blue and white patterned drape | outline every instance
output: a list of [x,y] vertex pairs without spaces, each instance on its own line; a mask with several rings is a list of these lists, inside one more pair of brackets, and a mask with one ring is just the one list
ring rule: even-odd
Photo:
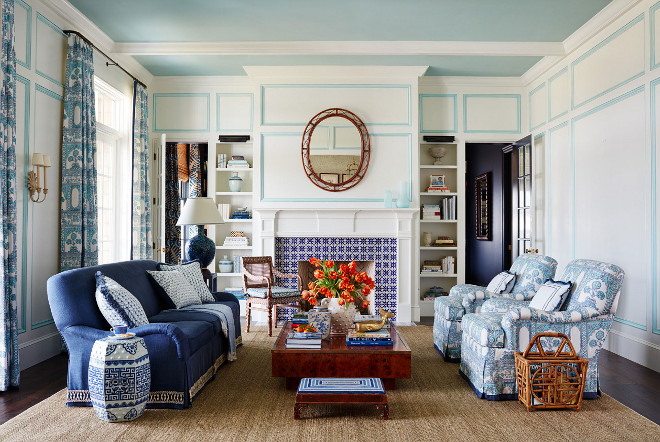
[[61,185],[62,191],[61,200],[60,271],[94,265],[98,262],[97,225],[98,221],[97,204],[97,175],[95,162],[96,150],[96,137],[95,104],[93,84],[93,48],[78,35],[69,35],[68,40],[64,101]]
[[5,391],[11,386],[18,386],[20,372],[18,354],[17,314],[17,259],[16,236],[17,223],[16,200],[16,156],[15,149],[16,109],[15,96],[16,92],[15,75],[16,65],[14,43],[14,1],[2,1],[2,52],[0,65],[3,75],[3,82],[0,94],[0,173],[0,218],[3,248],[0,263],[0,333],[0,390]]
[[148,96],[146,88],[135,81],[134,85],[133,122],[133,180],[132,203],[132,259],[153,259],[150,190],[149,159],[148,118]]

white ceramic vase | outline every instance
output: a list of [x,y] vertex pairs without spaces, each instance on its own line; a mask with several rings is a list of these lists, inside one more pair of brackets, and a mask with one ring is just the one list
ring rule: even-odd
[[354,322],[357,309],[353,303],[349,303],[347,309],[346,305],[339,305],[338,302],[340,298],[329,298],[328,309],[331,315],[331,334],[341,334],[345,335],[352,326]]

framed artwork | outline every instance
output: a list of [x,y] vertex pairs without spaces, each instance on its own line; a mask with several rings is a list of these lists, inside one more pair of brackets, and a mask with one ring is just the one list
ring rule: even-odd
[[339,174],[335,173],[320,173],[320,174],[319,178],[327,183],[334,184],[339,184]]
[[430,175],[430,186],[428,187],[445,187],[445,175]]
[[490,241],[491,239],[491,227],[492,223],[491,216],[490,174],[489,171],[476,177],[475,182],[476,217],[476,239]]
[[352,174],[342,174],[341,177],[341,182],[344,183],[348,181],[352,178],[354,174],[350,173]]

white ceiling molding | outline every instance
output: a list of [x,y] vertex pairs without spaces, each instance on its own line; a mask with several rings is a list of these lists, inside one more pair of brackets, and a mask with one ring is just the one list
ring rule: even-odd
[[[568,55],[575,50],[600,31],[640,2],[642,0],[614,0],[604,8],[571,35],[565,39],[562,44],[565,52],[564,56]],[[558,57],[546,56],[521,76],[522,82],[526,87],[557,63],[561,62],[564,57]]]
[[136,42],[114,43],[113,52],[131,55],[466,55],[489,56],[565,56],[564,45],[560,42],[486,42],[464,41],[251,41],[245,42]]
[[474,86],[497,87],[520,87],[523,85],[520,77],[485,77],[463,76],[428,76],[419,78],[419,86]]
[[275,79],[280,78],[308,78],[316,80],[322,77],[341,78],[339,77],[352,78],[385,78],[422,77],[428,68],[428,66],[242,66],[249,77],[271,78]]
[[51,10],[65,21],[71,24],[71,28],[81,33],[102,51],[106,53],[117,62],[147,85],[153,81],[154,76],[145,68],[132,57],[125,54],[115,54],[112,50],[115,44],[113,40],[97,26],[77,9],[66,0],[40,0],[43,5]]
[[162,86],[172,87],[170,86],[201,87],[206,87],[208,86],[215,87],[219,85],[223,86],[240,87],[252,87],[254,83],[249,77],[245,76],[155,76],[152,85],[155,90]]

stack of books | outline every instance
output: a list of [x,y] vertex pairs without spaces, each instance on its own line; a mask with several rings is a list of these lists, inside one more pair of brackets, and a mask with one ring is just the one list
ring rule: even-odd
[[223,246],[227,246],[232,247],[247,246],[249,245],[247,236],[245,238],[243,231],[232,231],[229,236],[225,238]]
[[298,311],[293,314],[292,321],[292,325],[308,324],[308,312],[304,312]]
[[368,332],[361,332],[351,331],[347,333],[346,342],[348,346],[392,346],[393,342],[390,333],[388,329],[382,328],[384,329]]
[[217,153],[217,168],[226,168],[227,166],[227,155],[223,153],[219,153],[218,155]]
[[250,168],[250,164],[245,160],[243,156],[238,155],[234,155],[227,163],[227,167],[230,168]]
[[448,294],[442,287],[438,286],[434,286],[430,288],[429,288],[424,299],[424,300],[428,301],[435,300],[435,298],[442,296],[447,296]]
[[444,197],[440,202],[440,204],[432,205],[425,204],[422,208],[422,219],[427,220],[456,220],[456,196]]
[[225,220],[230,219],[231,208],[231,204],[218,204],[218,209],[224,221]]
[[454,247],[456,246],[456,242],[452,239],[450,237],[444,236],[439,236],[434,242],[431,246],[440,247]]
[[246,208],[240,208],[234,211],[233,211],[229,219],[251,219],[251,215],[250,211],[246,210]]
[[445,175],[430,175],[430,184],[428,188],[427,187],[427,192],[433,193],[437,193],[450,192],[449,187],[445,183]]
[[425,260],[421,270],[422,273],[436,273],[455,274],[455,257],[451,256],[447,256],[438,261]]
[[322,340],[322,333],[318,332],[308,333],[301,332],[297,332],[291,331],[287,336],[285,344],[285,348],[308,349],[320,349]]

